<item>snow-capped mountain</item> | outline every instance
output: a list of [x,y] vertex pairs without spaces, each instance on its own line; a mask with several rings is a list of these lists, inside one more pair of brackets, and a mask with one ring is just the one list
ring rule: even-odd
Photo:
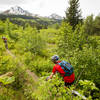
[[[41,16],[37,14],[33,14],[31,13],[26,10],[25,10],[18,6],[14,6],[16,7],[12,7],[9,9],[0,13],[1,14],[10,15],[8,14],[13,15],[23,15],[35,17],[39,17],[39,18],[44,17],[42,16]],[[49,16],[44,16],[46,18],[48,18],[56,20],[62,20],[63,18],[57,14],[54,13]]]
[[64,19],[62,17],[57,14],[54,13],[50,15],[49,18],[56,19]]
[[27,11],[22,9],[21,7],[17,6],[13,7],[10,8],[10,9],[3,12],[3,14],[8,14],[21,15],[26,15],[28,16],[33,15],[31,13]]

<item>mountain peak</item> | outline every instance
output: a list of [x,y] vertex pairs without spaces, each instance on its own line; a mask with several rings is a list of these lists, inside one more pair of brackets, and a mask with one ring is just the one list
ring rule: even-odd
[[11,7],[10,10],[23,10],[21,7],[17,6],[13,7]]
[[64,19],[62,17],[55,13],[54,13],[50,15],[49,18],[58,19]]
[[11,7],[10,9],[3,12],[3,14],[8,14],[21,15],[25,15],[30,16],[32,14],[28,12],[29,11],[24,10],[20,7],[18,6],[14,6],[16,7]]

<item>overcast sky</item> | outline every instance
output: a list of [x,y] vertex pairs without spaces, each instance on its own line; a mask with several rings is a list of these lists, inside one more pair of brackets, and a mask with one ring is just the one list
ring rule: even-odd
[[[65,16],[66,7],[67,9],[69,5],[68,6],[68,1],[70,0],[0,0],[0,11],[3,11],[9,9],[11,7],[13,7],[17,5],[18,6],[22,7],[23,9],[28,11],[34,14],[38,14],[42,16],[48,16],[53,13],[59,14],[59,15],[63,17],[64,16]],[[80,0],[80,8],[82,12],[82,16],[85,17],[89,15],[94,14],[96,17],[100,12],[100,0]]]

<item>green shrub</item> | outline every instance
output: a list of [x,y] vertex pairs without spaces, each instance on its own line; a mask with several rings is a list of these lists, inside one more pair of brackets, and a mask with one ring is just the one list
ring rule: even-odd
[[51,72],[53,67],[53,66],[50,60],[45,58],[37,57],[38,58],[34,57],[34,61],[31,61],[30,65],[29,65],[31,70],[37,73],[37,75],[41,75],[43,72],[47,72],[45,73],[50,72]]

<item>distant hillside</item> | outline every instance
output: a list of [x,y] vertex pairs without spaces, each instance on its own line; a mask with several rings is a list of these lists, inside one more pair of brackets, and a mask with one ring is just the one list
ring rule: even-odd
[[20,25],[24,27],[26,23],[28,23],[33,27],[37,27],[39,29],[43,28],[47,28],[48,26],[53,25],[55,24],[60,25],[62,20],[62,17],[56,14],[52,14],[49,16],[45,17],[39,16],[36,14],[31,14],[31,13],[27,11],[22,9],[21,7],[18,6],[12,7],[11,8],[1,13],[0,14],[0,19],[2,20],[6,20],[8,17],[12,23]]
[[51,25],[56,24],[60,25],[62,21],[61,19],[54,19],[46,17],[39,17],[33,16],[19,15],[14,15],[4,14],[0,14],[0,19],[5,21],[8,17],[12,23],[20,25],[24,27],[26,23],[28,23],[33,27],[37,27],[37,29],[46,28]]

